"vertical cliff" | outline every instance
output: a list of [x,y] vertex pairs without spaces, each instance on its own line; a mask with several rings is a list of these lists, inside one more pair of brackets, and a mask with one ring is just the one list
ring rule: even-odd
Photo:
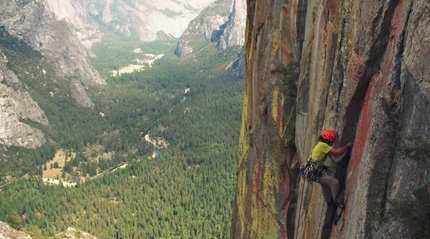
[[231,12],[228,20],[226,24],[226,27],[223,32],[218,43],[218,48],[223,49],[236,45],[240,46],[244,46],[244,34],[246,19],[246,0],[234,0]]
[[47,125],[49,122],[45,114],[36,101],[34,101],[26,90],[24,85],[18,78],[13,71],[7,69],[8,60],[0,48],[0,129],[0,145],[17,146],[28,148],[34,148],[39,147],[46,142],[44,133],[41,130],[31,127],[19,120],[28,119],[43,125]]
[[[245,36],[246,84],[240,142],[240,153],[238,167],[238,186],[231,233],[232,238],[423,238],[429,237],[430,203],[430,181],[428,175],[430,167],[430,123],[427,119],[430,114],[430,68],[426,66],[430,61],[430,2],[426,0],[353,1],[247,0],[247,24]],[[337,131],[340,137],[335,147],[354,141],[352,156],[347,167],[345,186],[346,209],[338,224],[334,227],[329,220],[329,212],[322,196],[320,185],[305,183],[298,175],[298,166],[306,160],[320,133],[328,127]]]

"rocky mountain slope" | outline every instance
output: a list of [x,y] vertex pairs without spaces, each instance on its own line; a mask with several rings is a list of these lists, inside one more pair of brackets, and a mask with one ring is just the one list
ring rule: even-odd
[[6,1],[1,3],[0,18],[0,26],[4,26],[5,30],[12,36],[17,38],[23,41],[39,52],[51,63],[56,66],[56,73],[61,77],[70,77],[78,79],[79,83],[84,85],[99,84],[105,84],[105,82],[91,66],[86,58],[92,53],[82,46],[77,34],[74,30],[74,26],[68,22],[63,20],[58,20],[46,6],[45,1]]
[[218,0],[203,11],[193,20],[189,24],[188,28],[184,31],[179,40],[175,52],[179,57],[184,57],[195,51],[200,49],[211,42],[216,42],[219,49],[225,49],[234,46],[244,46],[244,35],[246,12],[246,4],[245,0]]
[[21,231],[18,231],[14,229],[7,224],[3,222],[0,221],[0,239],[31,239],[31,236],[28,235]]
[[[6,223],[0,221],[0,239],[31,239],[32,237],[22,231],[16,230],[10,226]],[[77,230],[75,228],[69,227],[68,226],[67,230],[56,235],[55,238],[68,239],[97,239],[97,238],[88,233]]]
[[[428,120],[430,109],[430,71],[427,66],[430,61],[430,3],[426,0],[392,0],[380,2],[362,0],[356,1],[319,1],[249,0],[247,8],[247,29],[245,37],[246,89],[241,133],[237,196],[230,238],[429,238],[430,182],[428,175],[430,168],[430,124]],[[338,132],[340,139],[335,146],[353,142],[352,156],[347,167],[345,186],[346,210],[337,225],[333,227],[329,217],[329,211],[322,195],[320,184],[308,184],[298,176],[298,166],[306,161],[320,133],[328,127]]]
[[190,1],[181,0],[177,1],[170,0],[158,1],[148,1],[144,0],[134,1],[124,1],[99,0],[95,1],[81,1],[91,16],[102,21],[105,25],[124,36],[138,39],[142,41],[151,41],[169,38],[178,38],[186,28],[189,22],[193,19],[214,0]]
[[19,146],[29,148],[39,147],[46,142],[43,132],[28,125],[20,121],[20,119],[25,118],[44,125],[47,125],[49,122],[44,112],[40,108],[37,102],[34,101],[26,90],[13,71],[8,70],[6,65],[7,65],[8,60],[0,50],[0,120],[0,144],[10,146]]
[[233,6],[224,30],[218,42],[218,49],[225,49],[232,46],[243,46],[245,41],[244,36],[245,32],[246,14],[246,0],[233,0]]
[[[0,46],[7,48],[11,47],[17,49],[21,46],[30,46],[33,51],[39,52],[41,56],[47,63],[52,65],[55,72],[53,78],[45,79],[52,82],[68,80],[69,84],[69,89],[67,93],[73,97],[78,105],[85,108],[93,108],[94,104],[84,91],[86,86],[97,84],[106,84],[105,80],[101,78],[99,74],[90,64],[86,58],[92,53],[81,44],[80,40],[72,25],[66,21],[56,19],[46,6],[46,1],[1,1],[0,6],[0,25],[2,29],[3,44],[7,44],[10,39],[15,38],[14,43]],[[1,93],[3,97],[2,104],[4,106],[0,123],[0,143],[6,145],[20,146],[28,148],[38,147],[46,141],[42,132],[23,123],[19,119],[26,118],[42,124],[48,124],[48,120],[37,104],[29,97],[27,86],[19,81],[17,76],[7,68],[7,63],[17,59],[7,59],[6,55],[2,53],[0,71],[0,87],[7,89]],[[39,67],[38,72],[27,72],[25,77],[33,77],[41,72],[46,75],[46,70]],[[10,87],[12,82],[15,87]]]

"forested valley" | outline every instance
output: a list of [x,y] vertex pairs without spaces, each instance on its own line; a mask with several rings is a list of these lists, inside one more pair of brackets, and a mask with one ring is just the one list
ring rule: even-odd
[[[26,119],[21,120],[44,131],[50,142],[40,148],[33,150],[4,146],[0,150],[0,188],[0,221],[7,221],[36,238],[51,238],[68,227],[73,227],[101,238],[228,238],[231,219],[231,210],[235,192],[239,134],[244,86],[242,79],[232,75],[228,64],[237,57],[240,49],[236,48],[218,52],[213,44],[186,58],[180,59],[173,55],[174,45],[170,43],[127,44],[115,47],[99,46],[93,49],[98,56],[91,62],[109,83],[104,86],[90,86],[87,93],[96,105],[93,110],[80,108],[65,92],[68,86],[67,79],[53,81],[53,69],[41,56],[24,46],[18,47],[14,39],[2,38],[3,53],[11,60],[8,65],[28,88],[31,95],[45,112],[50,122],[46,127]],[[108,72],[126,64],[135,57],[131,52],[135,47],[152,54],[165,54],[162,58],[143,71],[112,77]],[[62,173],[57,179],[78,183],[73,187],[45,185],[42,179],[44,172],[54,166]],[[161,139],[168,144],[160,149],[161,155],[153,157],[154,146],[143,139],[148,134],[153,139]],[[60,150],[66,155],[63,163],[49,164]],[[111,170],[118,165],[127,165],[124,169]],[[53,97],[48,94],[54,89],[59,93]]]

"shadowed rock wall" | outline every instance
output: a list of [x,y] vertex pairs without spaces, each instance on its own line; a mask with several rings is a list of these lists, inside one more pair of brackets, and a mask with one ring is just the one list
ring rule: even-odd
[[[245,35],[246,85],[241,133],[236,204],[233,215],[231,237],[238,238],[428,238],[430,234],[429,172],[430,166],[430,103],[430,69],[427,65],[430,61],[430,2],[425,0],[353,1],[247,0],[247,27]],[[354,142],[352,156],[348,166],[345,187],[346,209],[337,226],[332,226],[319,184],[305,183],[297,174],[299,164],[306,161],[320,133],[328,127],[337,131],[340,137],[334,146],[342,146],[348,142]],[[337,168],[331,162],[332,171]]]

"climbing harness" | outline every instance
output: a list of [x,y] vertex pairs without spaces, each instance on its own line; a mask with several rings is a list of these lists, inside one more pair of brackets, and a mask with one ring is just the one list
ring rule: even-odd
[[309,158],[308,161],[300,166],[300,173],[306,181],[311,182],[315,182],[319,181],[320,177],[321,177],[323,172],[328,172],[328,167],[321,163],[322,164],[313,163]]

